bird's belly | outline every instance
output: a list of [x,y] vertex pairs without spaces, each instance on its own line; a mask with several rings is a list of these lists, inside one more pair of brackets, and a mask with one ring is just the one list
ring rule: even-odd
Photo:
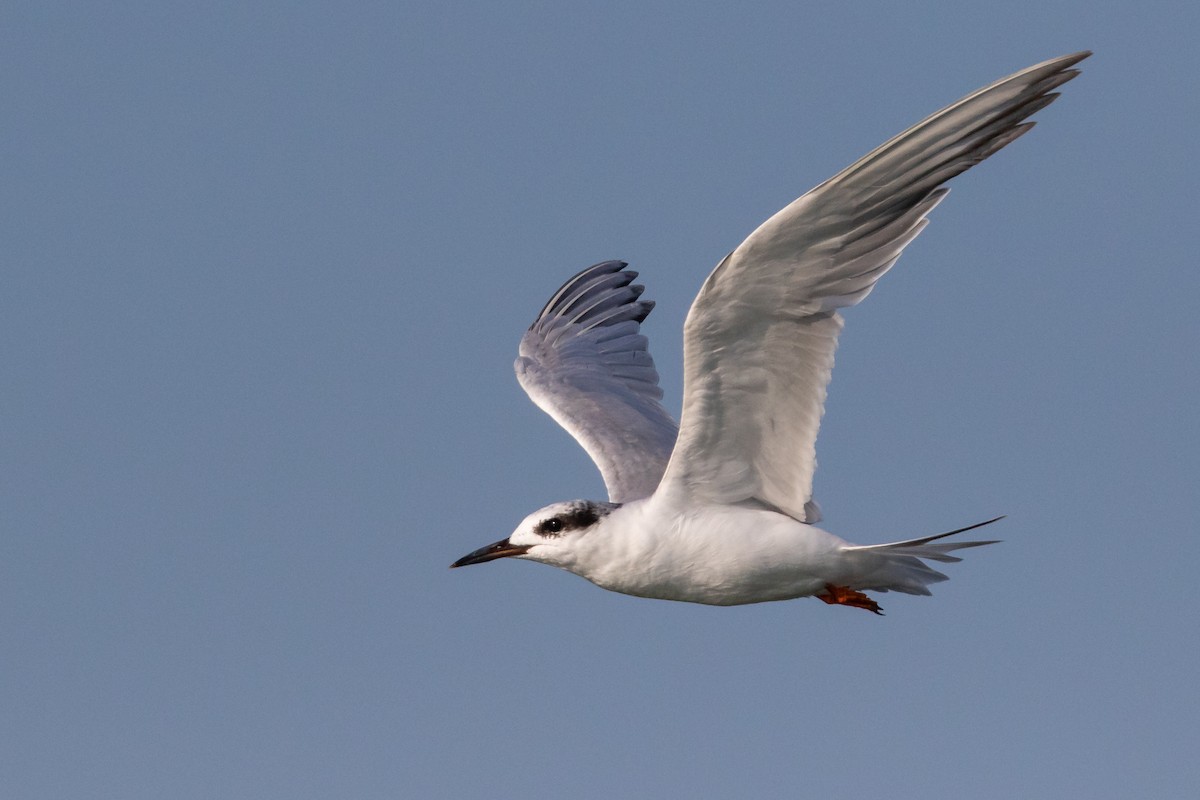
[[586,577],[604,588],[636,596],[715,605],[736,605],[805,597],[824,591],[827,583],[836,583],[844,569],[840,552],[842,540],[822,530],[774,513],[754,510],[730,515],[715,525],[711,517],[703,520],[703,525],[684,520],[674,528],[646,535],[629,549],[621,567]]
[[630,581],[626,580],[606,584],[595,581],[604,588],[623,593],[648,598],[726,606],[785,600],[814,595],[822,590],[828,582],[810,575],[764,572],[755,574],[742,574],[730,577],[706,574],[683,573],[673,576],[661,576],[655,580]]

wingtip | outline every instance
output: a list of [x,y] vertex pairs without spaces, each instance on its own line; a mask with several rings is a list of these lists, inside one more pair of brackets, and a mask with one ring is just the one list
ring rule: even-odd
[[639,307],[639,311],[632,318],[640,324],[644,322],[654,308],[655,306],[655,302],[651,300],[639,300],[637,303]]
[[1060,71],[1065,71],[1069,68],[1093,55],[1093,50],[1082,50],[1047,60],[1030,68],[1030,70],[1035,70],[1048,67],[1053,67]]

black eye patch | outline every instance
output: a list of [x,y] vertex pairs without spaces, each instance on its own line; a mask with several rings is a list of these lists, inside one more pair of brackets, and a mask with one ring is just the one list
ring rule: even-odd
[[601,516],[597,507],[592,504],[581,504],[573,507],[568,511],[554,516],[540,522],[535,530],[538,534],[546,536],[556,536],[565,531],[576,530],[587,528],[596,523]]

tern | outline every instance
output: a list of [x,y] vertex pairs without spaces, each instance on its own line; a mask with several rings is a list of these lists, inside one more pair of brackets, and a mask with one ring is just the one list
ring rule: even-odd
[[526,517],[509,537],[474,551],[450,565],[458,567],[510,557],[540,562],[570,571],[605,589],[642,597],[716,605],[735,605],[807,597],[881,613],[868,591],[929,595],[928,585],[948,579],[924,561],[960,562],[951,552],[995,542],[945,539],[991,523],[994,519],[934,536],[874,545],[855,545],[815,526],[822,516],[812,493],[816,439],[842,320],[839,310],[860,303],[927,224],[930,212],[948,195],[943,183],[987,158],[1034,127],[1027,119],[1057,98],[1056,89],[1080,73],[1072,67],[1091,54],[1085,51],[1039,63],[978,90],[896,136],[774,214],[714,268],[691,306],[684,327],[684,394],[679,426],[661,404],[658,375],[640,326],[654,306],[623,261],[604,261],[576,274],[552,296],[521,340],[514,370],[527,395],[583,445],[603,475],[609,501],[577,500],[552,504]]

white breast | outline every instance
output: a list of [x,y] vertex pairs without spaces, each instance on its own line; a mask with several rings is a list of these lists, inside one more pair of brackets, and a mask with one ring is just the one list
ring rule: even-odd
[[628,504],[612,513],[600,528],[584,538],[590,539],[571,570],[604,588],[637,596],[720,605],[733,605],[808,596],[824,590],[826,584],[844,580],[847,565],[840,549],[846,542],[820,529],[775,512],[743,506],[705,506],[687,509],[676,509],[667,498],[657,497]]

